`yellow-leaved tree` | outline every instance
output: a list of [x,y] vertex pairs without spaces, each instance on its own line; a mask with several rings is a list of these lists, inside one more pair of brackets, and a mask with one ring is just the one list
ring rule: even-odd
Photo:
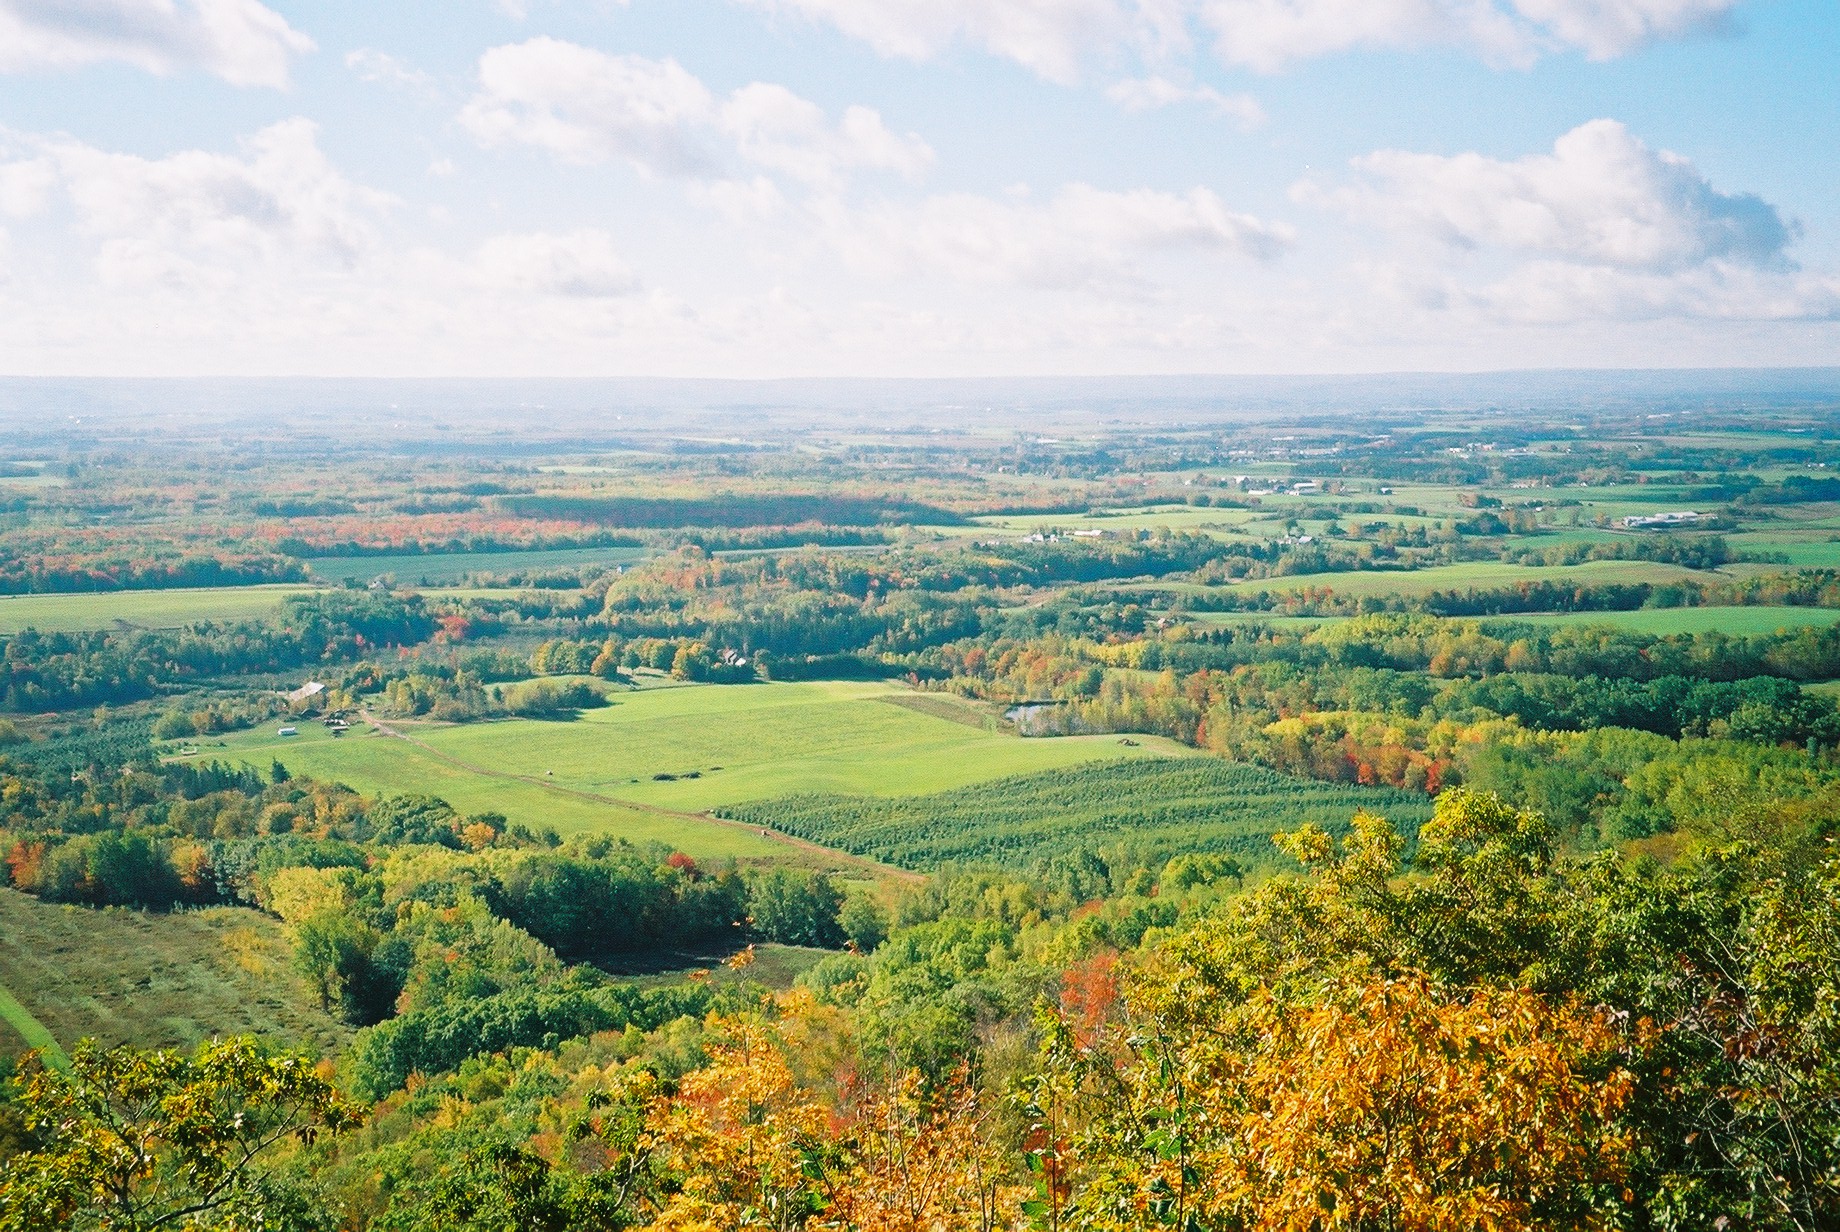
[[1046,1064],[1035,1091],[1037,1196],[1029,1211],[1042,1228],[1125,1229],[1169,1227],[1191,1232],[1431,1232],[1596,1226],[1620,1204],[1632,1141],[1617,1120],[1637,1089],[1627,1058],[1650,1029],[1530,981],[1551,926],[1550,834],[1537,817],[1460,789],[1446,794],[1419,837],[1418,873],[1403,872],[1401,839],[1383,819],[1358,816],[1345,843],[1308,829],[1285,841],[1311,876],[1277,879],[1152,952],[1127,976],[1119,1019],[1097,1034],[1059,1014],[1043,1014]]

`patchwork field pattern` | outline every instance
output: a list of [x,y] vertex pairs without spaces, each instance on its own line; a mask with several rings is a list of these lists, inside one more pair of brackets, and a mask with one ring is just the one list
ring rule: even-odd
[[1325,784],[1210,758],[1161,759],[1103,762],[1053,773],[1007,778],[933,795],[892,799],[860,796],[810,795],[721,810],[724,815],[907,867],[925,870],[949,862],[1011,866],[1074,851],[1110,847],[1143,858],[1186,850],[1229,853],[1250,866],[1280,863],[1271,835],[1310,821],[1338,833],[1360,809],[1384,814],[1410,833],[1431,814],[1427,798],[1400,791]]
[[[819,793],[896,797],[941,792],[999,778],[1070,768],[1095,761],[1194,756],[1173,742],[1149,736],[1128,744],[1111,735],[1028,740],[986,727],[974,709],[883,684],[826,682],[652,689],[614,695],[613,704],[566,723],[522,720],[456,726],[390,723],[406,739],[375,733],[333,738],[316,725],[301,723],[299,736],[279,737],[274,726],[200,746],[201,758],[224,757],[266,770],[277,759],[293,773],[342,782],[366,794],[418,792],[439,796],[463,812],[496,811],[522,824],[666,843],[699,857],[785,858],[784,841],[701,815],[724,806]],[[962,715],[938,714],[940,704],[964,710]],[[925,709],[895,703],[917,700],[933,703]]]

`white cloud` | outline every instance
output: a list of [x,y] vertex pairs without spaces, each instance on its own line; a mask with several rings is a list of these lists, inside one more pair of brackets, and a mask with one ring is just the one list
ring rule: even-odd
[[1840,320],[1840,278],[1715,263],[1669,274],[1556,261],[1534,261],[1465,294],[1488,315],[1508,322],[1560,326],[1591,320],[1640,320],[1775,321]]
[[480,91],[461,111],[461,123],[488,147],[516,142],[545,149],[567,161],[585,164],[622,159],[650,175],[705,180],[731,178],[737,163],[747,163],[814,184],[831,184],[851,169],[878,169],[915,177],[932,163],[932,151],[918,136],[893,134],[874,110],[854,105],[834,124],[818,106],[778,85],[754,82],[721,99],[674,60],[611,54],[547,37],[489,50],[479,61]]
[[1298,200],[1334,206],[1355,220],[1435,244],[1445,257],[1426,254],[1404,267],[1383,263],[1378,285],[1388,294],[1424,305],[1468,305],[1505,320],[1557,323],[1590,319],[1652,319],[1671,316],[1706,319],[1782,320],[1832,317],[1840,304],[1840,281],[1798,271],[1789,253],[1800,227],[1755,194],[1721,192],[1682,156],[1647,146],[1616,121],[1595,119],[1559,137],[1550,153],[1503,161],[1474,153],[1446,156],[1388,150],[1353,159],[1354,183],[1330,190],[1306,181],[1293,191]]
[[1200,21],[1215,36],[1218,55],[1227,62],[1273,72],[1291,62],[1355,49],[1457,46],[1495,63],[1526,67],[1545,54],[1575,50],[1599,60],[1626,54],[1655,41],[1688,35],[1719,23],[1739,0],[1197,0]]
[[934,58],[961,41],[1020,64],[1051,81],[1070,82],[1079,78],[1081,62],[1090,52],[1140,38],[1159,27],[1174,35],[1182,26],[1174,4],[1132,4],[1119,0],[744,0],[750,4],[828,22],[847,35],[865,42],[885,56],[917,60]]
[[638,280],[618,252],[612,236],[602,229],[582,229],[563,234],[541,233],[499,235],[488,240],[480,247],[474,263],[481,283],[486,287],[556,295],[588,297],[624,296],[638,290]]
[[1044,203],[960,194],[937,195],[914,205],[888,205],[848,215],[834,211],[827,221],[830,234],[854,269],[876,277],[943,275],[960,282],[1014,284],[1043,289],[1107,288],[1142,284],[1142,263],[1160,254],[1220,253],[1270,260],[1288,247],[1295,239],[1289,228],[1228,210],[1216,194],[1202,187],[1179,194],[1148,190],[1112,192],[1077,183],[1064,188]]
[[584,164],[623,159],[653,174],[698,176],[716,173],[720,160],[708,133],[717,106],[710,90],[673,60],[656,61],[634,55],[614,55],[546,37],[487,50],[479,61],[480,92],[460,112],[460,122],[486,146],[519,143],[546,149],[564,160]]
[[[1556,140],[1552,153],[1505,161],[1471,153],[1446,157],[1388,149],[1353,160],[1357,183],[1327,195],[1353,216],[1397,228],[1416,229],[1460,248],[1496,248],[1593,264],[1666,271],[1717,261],[1762,267],[1782,264],[1798,228],[1759,196],[1719,192],[1683,156],[1649,148],[1615,120],[1599,119],[1580,126]],[[1299,195],[1311,198],[1321,192],[1306,184]]]
[[1684,36],[1721,23],[1739,0],[743,0],[747,4],[827,23],[887,56],[924,61],[964,44],[1013,61],[1052,81],[1071,83],[1081,78],[1086,62],[1136,54],[1153,62],[1187,50],[1197,28],[1212,40],[1222,61],[1271,72],[1295,61],[1357,49],[1456,46],[1500,64],[1526,66],[1545,54],[1573,50],[1599,60],[1623,55],[1655,41]]
[[1579,49],[1592,59],[1604,60],[1628,53],[1651,43],[1717,27],[1727,20],[1738,0],[1512,0],[1515,10],[1561,46]]
[[57,196],[68,204],[75,232],[95,242],[97,266],[105,281],[118,284],[233,280],[251,275],[254,265],[304,272],[325,268],[350,269],[377,248],[376,221],[392,206],[392,198],[344,178],[318,148],[315,125],[298,117],[264,128],[245,141],[242,157],[192,149],[157,160],[115,153],[65,139],[41,140],[34,156],[0,166],[0,185],[29,183],[26,199],[42,210]]
[[362,80],[426,96],[434,94],[435,80],[427,73],[415,68],[399,58],[373,48],[360,48],[347,53],[344,63]]
[[1106,98],[1128,111],[1144,112],[1177,105],[1199,104],[1232,121],[1244,131],[1250,131],[1263,125],[1268,117],[1257,99],[1246,93],[1225,94],[1209,86],[1185,86],[1163,77],[1152,77],[1119,81],[1106,90]]
[[718,126],[734,141],[737,152],[746,160],[806,182],[823,184],[835,181],[842,171],[859,168],[894,171],[911,179],[919,177],[933,163],[934,153],[917,135],[900,136],[888,130],[878,112],[863,106],[847,107],[840,122],[833,126],[819,107],[777,84],[755,83],[735,91],[719,111]]
[[41,156],[27,156],[11,162],[0,162],[0,215],[19,218],[38,213],[46,204],[57,185],[57,169],[51,159]]
[[190,70],[208,72],[238,86],[286,87],[292,58],[312,50],[315,44],[274,11],[252,0],[19,0],[0,0],[0,73],[70,68],[98,62],[123,62],[160,75]]

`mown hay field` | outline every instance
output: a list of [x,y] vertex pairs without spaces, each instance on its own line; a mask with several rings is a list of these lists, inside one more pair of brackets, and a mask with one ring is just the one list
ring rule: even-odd
[[1809,626],[1824,627],[1840,622],[1840,609],[1781,606],[1706,607],[1643,609],[1624,611],[1519,615],[1497,618],[1504,622],[1523,622],[1545,625],[1606,626],[1659,636],[1719,632],[1734,636],[1750,636]]
[[287,595],[309,593],[313,587],[286,584],[204,588],[0,596],[0,635],[16,633],[28,627],[43,632],[73,632],[127,627],[174,628],[203,621],[261,620],[278,614]]
[[966,705],[961,716],[936,712],[954,700],[879,683],[816,682],[655,689],[613,694],[610,705],[566,722],[518,720],[461,725],[389,722],[407,740],[357,732],[334,740],[320,726],[303,722],[295,737],[279,737],[275,725],[200,745],[199,757],[240,761],[265,770],[278,759],[292,772],[344,783],[366,794],[417,792],[440,796],[464,812],[494,811],[527,825],[661,841],[699,857],[785,858],[784,844],[750,829],[697,816],[717,807],[817,793],[905,796],[944,791],[998,778],[1069,768],[1093,761],[1193,755],[1171,741],[1145,736],[1128,745],[1109,735],[1027,740],[985,724],[982,710]]

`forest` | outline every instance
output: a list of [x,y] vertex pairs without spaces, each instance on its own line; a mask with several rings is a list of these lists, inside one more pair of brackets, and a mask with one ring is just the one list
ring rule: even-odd
[[[75,426],[0,450],[0,1232],[154,1228],[481,1232],[517,1229],[1214,1230],[1824,1229],[1840,1222],[1840,507],[1830,478],[1840,407],[1683,412],[1659,435],[1641,414],[1315,416],[911,434],[811,424],[715,444],[660,428],[503,450],[501,441],[156,439]],[[145,953],[70,954],[74,931],[132,929]],[[217,1025],[233,995],[262,1030]]]

